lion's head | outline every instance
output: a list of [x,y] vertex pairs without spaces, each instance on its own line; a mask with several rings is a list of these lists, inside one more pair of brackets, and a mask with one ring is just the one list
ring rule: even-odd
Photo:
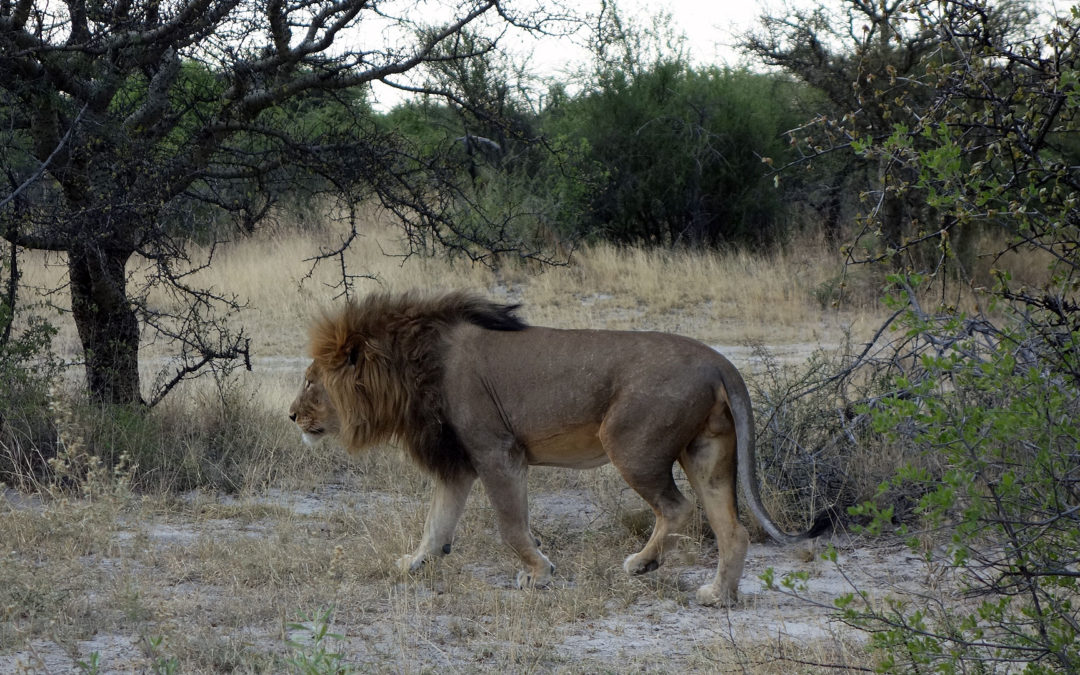
[[339,434],[340,422],[337,414],[330,401],[316,366],[312,364],[306,371],[303,385],[289,408],[289,417],[300,429],[305,442],[311,444],[320,440],[327,435]]

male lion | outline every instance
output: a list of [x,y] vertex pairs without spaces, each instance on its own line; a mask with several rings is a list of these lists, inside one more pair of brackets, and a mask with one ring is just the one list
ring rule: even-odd
[[761,504],[755,472],[753,412],[742,376],[723,355],[692,339],[663,333],[556,329],[528,326],[515,315],[516,306],[499,305],[462,292],[436,296],[374,295],[317,319],[311,327],[310,350],[313,360],[290,414],[308,440],[336,433],[351,452],[396,437],[415,461],[436,477],[435,493],[418,548],[398,561],[402,569],[415,571],[432,556],[448,553],[471,486],[478,476],[484,485],[497,515],[500,534],[525,565],[516,580],[519,587],[548,584],[553,567],[528,528],[526,477],[530,464],[587,469],[611,462],[654,511],[657,523],[643,550],[626,558],[624,570],[635,575],[655,569],[694,509],[673,481],[672,466],[678,460],[703,504],[718,544],[719,562],[715,580],[696,591],[700,604],[734,603],[748,545],[748,534],[736,517],[736,466],[749,498],[751,510],[770,536],[784,543],[816,536],[829,523],[821,516],[810,531],[795,536],[779,530]]

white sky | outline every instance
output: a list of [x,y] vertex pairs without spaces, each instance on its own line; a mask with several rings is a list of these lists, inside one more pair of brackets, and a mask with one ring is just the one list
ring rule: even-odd
[[[609,4],[615,4],[624,20],[630,20],[642,27],[651,25],[651,17],[661,10],[670,14],[673,29],[686,35],[686,47],[692,63],[696,65],[738,65],[740,57],[734,46],[738,34],[753,26],[759,16],[778,4],[781,0],[650,0],[609,0]],[[573,72],[588,62],[591,56],[584,47],[577,45],[570,39],[543,38],[538,40],[530,37],[508,36],[510,40],[504,40],[504,46],[524,54],[531,54],[530,68],[543,77],[556,77]],[[376,85],[377,108],[387,109],[402,98],[402,93]],[[596,13],[600,6],[599,0],[581,0],[576,9],[582,12]]]
[[[734,47],[739,34],[754,26],[759,16],[778,4],[774,1],[740,0],[668,0],[660,2],[653,0],[608,0],[617,6],[624,20],[631,20],[642,27],[650,25],[652,16],[661,10],[671,15],[672,29],[686,36],[686,48],[694,65],[737,65],[741,57]],[[556,74],[570,70],[588,60],[589,54],[563,40],[545,39],[524,41],[521,48],[533,50],[532,62],[536,69],[545,74]],[[586,11],[597,11],[600,3],[593,0],[583,0],[579,6]]]
[[691,57],[697,62],[703,63],[735,65],[738,58],[734,49],[735,37],[755,25],[757,21],[773,4],[748,0],[717,0],[713,2],[697,0],[672,0],[668,5],[679,28],[685,32],[692,50]]
[[[742,66],[746,58],[735,49],[738,35],[757,26],[759,17],[766,14],[782,15],[787,5],[806,7],[841,4],[835,0],[607,0],[618,8],[622,17],[633,21],[640,26],[650,26],[652,16],[660,10],[670,13],[672,28],[686,35],[686,47],[691,63],[697,66],[710,65]],[[542,77],[556,78],[577,71],[590,60],[590,54],[584,47],[567,38],[563,39],[549,38],[535,39],[530,36],[510,35],[503,40],[504,47],[523,55],[531,53],[530,69]],[[387,109],[403,98],[401,92],[376,85],[377,108]],[[1050,14],[1061,13],[1074,3],[1070,0],[1035,0],[1035,5]],[[568,0],[577,3],[576,8],[581,14],[596,14],[600,7],[600,0]],[[543,6],[544,0],[530,0]],[[584,33],[576,42],[585,38]]]

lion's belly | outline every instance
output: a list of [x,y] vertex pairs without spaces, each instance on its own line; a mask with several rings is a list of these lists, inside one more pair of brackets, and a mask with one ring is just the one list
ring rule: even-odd
[[586,469],[601,466],[609,461],[598,436],[599,425],[584,425],[579,427],[561,430],[556,432],[523,439],[529,465],[555,466],[567,468]]

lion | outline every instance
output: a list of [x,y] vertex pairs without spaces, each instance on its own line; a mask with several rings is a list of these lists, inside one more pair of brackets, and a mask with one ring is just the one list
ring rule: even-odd
[[532,465],[587,469],[610,463],[653,510],[656,524],[644,548],[625,559],[624,569],[632,575],[657,569],[695,509],[677,487],[672,472],[675,461],[681,464],[715,534],[719,557],[715,579],[697,589],[696,598],[703,605],[734,604],[750,537],[736,513],[736,474],[741,479],[753,514],[772,538],[788,544],[818,535],[829,525],[824,513],[806,533],[788,534],[775,524],[762,504],[755,472],[754,421],[749,394],[741,374],[721,353],[693,339],[666,333],[599,330],[565,330],[528,325],[517,316],[518,305],[501,305],[461,291],[437,295],[373,295],[315,319],[310,327],[310,366],[289,415],[309,441],[336,434],[351,453],[396,438],[416,463],[435,477],[434,493],[419,546],[397,562],[403,571],[416,571],[428,560],[450,552],[455,530],[475,480],[482,481],[496,514],[501,539],[518,555],[523,566],[516,579],[518,588],[550,584],[554,567],[529,529],[526,474]]

